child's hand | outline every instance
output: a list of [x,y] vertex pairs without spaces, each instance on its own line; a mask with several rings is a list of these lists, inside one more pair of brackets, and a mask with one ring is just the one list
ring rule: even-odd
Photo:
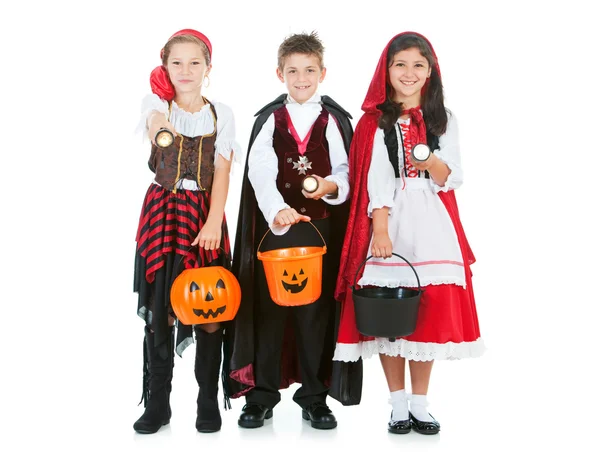
[[439,160],[436,155],[432,153],[429,158],[425,161],[421,162],[415,160],[415,159],[411,158],[411,161],[413,165],[416,169],[421,171],[430,170],[437,161]]
[[375,233],[373,239],[371,250],[371,254],[375,257],[382,258],[388,258],[392,256],[392,242],[387,232],[382,232],[380,233]]
[[301,221],[307,222],[311,220],[309,216],[299,214],[294,208],[290,208],[288,209],[283,209],[279,211],[274,220],[274,224],[282,226],[297,224]]
[[177,136],[177,132],[171,123],[167,119],[165,114],[161,112],[157,111],[153,111],[148,117],[147,123],[148,127],[148,135],[151,142],[155,145],[155,138],[158,131],[162,128],[166,128],[172,133],[174,137]]
[[221,240],[222,224],[216,220],[212,220],[209,218],[201,229],[196,239],[192,242],[192,246],[199,245],[200,248],[204,248],[206,250],[215,250],[219,248]]
[[338,189],[337,184],[331,181],[324,179],[318,175],[312,174],[312,176],[316,178],[318,182],[318,187],[316,191],[309,193],[302,189],[302,194],[307,198],[317,200],[328,194],[337,195]]

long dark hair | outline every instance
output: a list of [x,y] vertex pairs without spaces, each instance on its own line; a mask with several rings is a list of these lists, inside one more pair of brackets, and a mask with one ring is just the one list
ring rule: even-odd
[[[421,97],[421,108],[428,131],[435,135],[442,135],[446,130],[448,116],[444,104],[443,87],[432,50],[426,40],[416,35],[406,34],[398,37],[390,44],[387,55],[387,62],[388,70],[394,57],[398,52],[411,48],[416,48],[427,60],[431,69],[431,74],[424,92]],[[397,121],[403,109],[401,103],[393,102],[394,90],[386,78],[386,101],[376,106],[382,113],[378,122],[379,127],[385,130],[391,129]]]

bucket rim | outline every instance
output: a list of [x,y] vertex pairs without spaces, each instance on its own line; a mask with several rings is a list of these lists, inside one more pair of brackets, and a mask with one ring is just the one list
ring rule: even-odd
[[267,253],[282,249],[275,249],[268,251],[263,252],[257,251],[257,258],[262,261],[276,262],[289,261],[295,261],[304,260],[312,258],[319,257],[327,253],[327,246],[298,246],[290,248],[308,248],[321,249],[317,251],[309,254],[297,256],[275,257],[276,256],[264,255]]
[[[402,298],[397,300],[413,298],[421,295],[425,292],[423,288],[409,287],[404,286],[392,287],[376,287],[379,289],[383,289],[383,290],[387,289],[391,292],[398,289],[403,289],[412,292],[411,296]],[[373,297],[368,297],[363,294],[367,292],[366,291],[370,289],[370,287],[360,287],[351,286],[352,291],[352,295],[362,298],[368,298],[373,299]],[[391,298],[387,300],[392,300]]]

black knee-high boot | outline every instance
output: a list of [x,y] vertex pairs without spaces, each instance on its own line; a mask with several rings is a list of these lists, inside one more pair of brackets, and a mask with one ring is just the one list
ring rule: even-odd
[[133,425],[135,432],[146,434],[156,433],[164,425],[170,423],[171,410],[169,401],[173,371],[174,352],[173,347],[173,330],[172,326],[166,344],[157,349],[154,345],[154,335],[146,325],[144,343],[144,384],[143,397],[145,412]]
[[221,353],[223,334],[223,329],[221,328],[212,333],[208,333],[198,326],[195,326],[196,340],[195,374],[199,387],[199,391],[197,401],[197,412],[196,427],[199,432],[206,433],[215,432],[220,430],[222,421],[219,410],[218,401],[218,384],[220,377]]

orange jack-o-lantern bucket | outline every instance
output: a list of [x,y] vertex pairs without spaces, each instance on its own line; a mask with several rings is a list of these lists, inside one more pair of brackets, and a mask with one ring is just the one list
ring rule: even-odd
[[237,313],[241,302],[241,289],[239,283],[233,274],[222,266],[208,266],[197,268],[185,269],[173,282],[170,293],[171,304],[177,317],[182,324],[189,325],[231,321]]
[[[326,244],[321,234],[314,225],[310,223],[319,234],[324,243],[323,247],[295,247],[272,250],[263,252],[257,251],[257,258],[262,261],[271,298],[277,304],[283,306],[299,306],[308,304],[317,301],[321,295],[322,277],[322,262],[323,256],[327,251]],[[258,249],[266,236],[271,230],[267,230],[259,244]]]

